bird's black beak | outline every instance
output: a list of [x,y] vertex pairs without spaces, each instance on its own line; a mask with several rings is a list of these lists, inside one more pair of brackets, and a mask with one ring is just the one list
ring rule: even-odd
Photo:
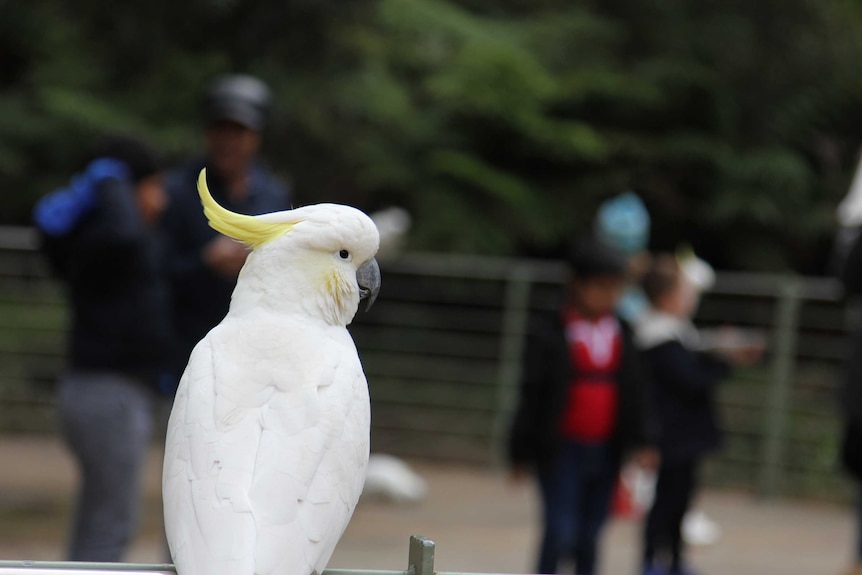
[[380,268],[375,258],[372,258],[359,267],[356,273],[357,282],[359,287],[360,301],[365,300],[364,311],[368,311],[376,299],[378,295],[381,283]]

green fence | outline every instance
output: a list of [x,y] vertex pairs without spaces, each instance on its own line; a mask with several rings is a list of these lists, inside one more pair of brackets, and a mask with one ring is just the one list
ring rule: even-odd
[[[369,380],[373,411],[372,450],[410,457],[490,465],[499,462],[500,448],[515,398],[526,322],[531,311],[556,305],[563,275],[561,266],[551,262],[413,253],[383,264],[384,285],[378,302],[369,314],[360,314],[351,327]],[[706,473],[710,484],[757,490],[764,495],[789,494],[811,496],[843,497],[847,491],[836,465],[839,430],[834,397],[847,343],[846,312],[837,283],[829,279],[722,273],[714,289],[704,297],[696,321],[706,328],[729,323],[765,333],[769,350],[761,365],[737,373],[721,392],[721,410],[729,436],[724,450],[712,458]],[[35,251],[30,229],[0,229],[0,432],[45,431],[53,429],[52,387],[63,365],[65,309],[60,288],[48,277],[45,265]]]

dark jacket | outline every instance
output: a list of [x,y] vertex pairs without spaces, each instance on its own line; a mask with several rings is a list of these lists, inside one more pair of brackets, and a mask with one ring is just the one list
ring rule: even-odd
[[[552,462],[562,441],[559,430],[570,382],[576,377],[576,368],[571,362],[562,313],[551,313],[535,317],[532,323],[526,346],[520,390],[520,398],[510,432],[508,447],[508,458],[513,465],[528,465],[539,468]],[[630,328],[621,320],[623,347],[622,358],[618,374],[618,406],[616,430],[611,442],[619,463],[624,452],[633,448],[651,445],[655,437],[654,427],[648,408],[649,382],[645,377],[641,362],[632,340]]]
[[[842,444],[842,462],[845,468],[859,479],[862,479],[862,325],[855,325],[851,336],[849,353],[839,391],[839,403],[845,423],[844,436]],[[858,300],[862,293],[862,234],[860,234],[849,253],[842,270],[841,279],[847,296]]]
[[663,463],[676,463],[693,461],[720,446],[722,437],[717,418],[714,396],[719,383],[730,371],[727,363],[710,355],[689,350],[679,340],[670,340],[645,350],[645,355],[652,372],[653,390],[655,409],[659,424],[659,447]]
[[[181,166],[169,174],[166,182],[170,203],[163,222],[170,248],[170,267],[172,283],[174,318],[178,342],[174,370],[181,373],[194,346],[226,315],[236,279],[222,277],[207,267],[202,260],[202,249],[219,234],[209,226],[203,211],[197,190],[198,174],[205,165],[204,159],[195,159]],[[253,215],[289,209],[287,188],[261,165],[252,168],[250,193],[242,203],[230,202],[222,181],[212,171],[207,174],[208,187],[218,203],[235,212]]]
[[[80,370],[110,370],[142,378],[155,385],[159,376],[166,368],[171,346],[168,284],[161,242],[157,233],[144,225],[135,206],[132,184],[122,179],[110,177],[92,185],[89,204],[69,225],[69,229],[45,231],[37,215],[37,225],[42,231],[42,246],[54,270],[67,286],[71,310],[71,326],[69,342],[69,361],[72,368]],[[58,199],[63,201],[65,189],[43,199],[40,205],[45,206]]]
[[[844,376],[840,390],[840,403],[846,419],[853,421],[858,427],[862,428],[862,325],[855,325],[851,337],[850,348]],[[841,279],[846,295],[851,298],[858,299],[862,294],[862,235],[861,233],[851,250],[843,267]]]

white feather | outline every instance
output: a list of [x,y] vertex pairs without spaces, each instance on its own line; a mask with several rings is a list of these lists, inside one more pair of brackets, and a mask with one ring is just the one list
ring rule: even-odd
[[[163,482],[166,533],[179,575],[305,575],[322,572],[352,514],[362,489],[368,457],[370,413],[367,385],[353,341],[345,327],[355,314],[359,299],[354,275],[358,265],[374,256],[378,239],[371,220],[352,208],[330,205],[305,209],[303,220],[289,233],[252,253],[241,273],[228,316],[196,346],[180,384],[168,425]],[[336,256],[340,249],[351,250],[352,262],[341,262]]]

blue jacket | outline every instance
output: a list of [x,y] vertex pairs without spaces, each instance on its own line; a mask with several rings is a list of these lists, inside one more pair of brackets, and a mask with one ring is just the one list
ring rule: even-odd
[[[199,172],[206,164],[204,158],[196,158],[177,168],[167,176],[166,187],[171,201],[162,223],[169,243],[169,264],[171,275],[174,325],[176,330],[177,351],[173,366],[177,377],[182,373],[193,347],[226,315],[236,280],[224,278],[211,270],[204,264],[201,255],[203,247],[219,234],[209,226],[203,212],[196,185]],[[207,175],[208,186],[214,198],[223,206],[235,212],[253,215],[289,209],[288,192],[286,186],[262,166],[256,165],[252,168],[250,194],[240,203],[230,201],[222,181],[210,170]]]

